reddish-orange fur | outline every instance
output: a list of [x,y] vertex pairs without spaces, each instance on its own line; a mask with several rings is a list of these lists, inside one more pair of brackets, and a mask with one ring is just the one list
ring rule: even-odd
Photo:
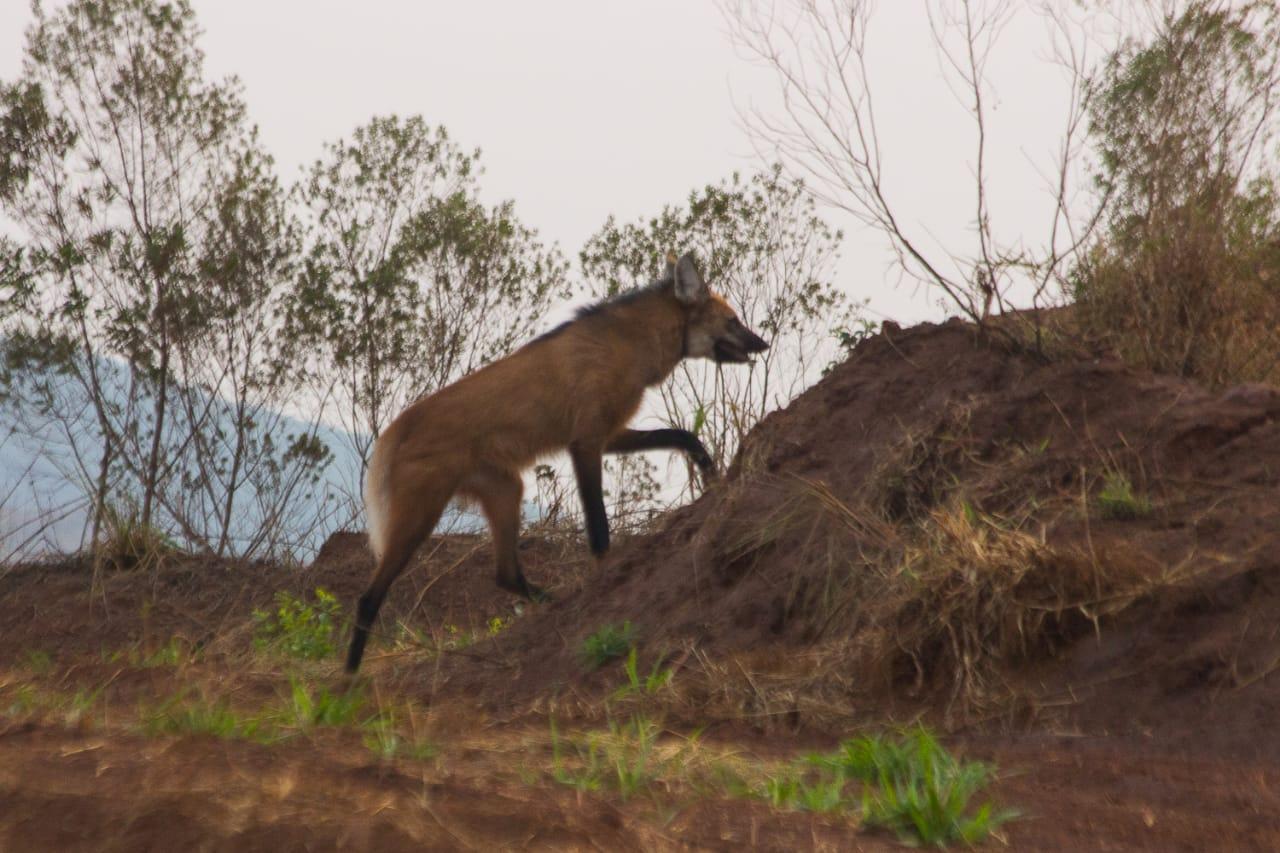
[[764,343],[742,327],[732,309],[719,297],[704,290],[695,305],[677,297],[674,287],[656,285],[590,313],[406,408],[376,440],[365,487],[371,546],[378,560],[374,580],[360,607],[349,669],[358,665],[364,634],[388,587],[438,521],[450,498],[459,493],[479,501],[493,531],[500,586],[530,595],[517,563],[515,541],[519,527],[522,490],[521,473],[540,456],[568,448],[587,470],[578,469],[579,481],[591,477],[591,458],[597,460],[637,411],[646,388],[665,379],[683,357],[694,354],[711,357],[715,342],[730,337],[734,326],[760,344]]

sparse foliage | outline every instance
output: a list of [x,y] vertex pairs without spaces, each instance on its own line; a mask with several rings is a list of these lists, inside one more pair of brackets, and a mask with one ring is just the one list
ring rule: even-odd
[[626,682],[611,695],[616,700],[632,697],[653,697],[670,685],[674,674],[672,669],[663,666],[664,660],[660,657],[655,660],[649,672],[642,676],[638,662],[638,652],[634,644],[628,652],[624,667]]
[[225,698],[213,702],[203,699],[189,700],[177,695],[146,716],[143,723],[143,730],[152,735],[181,735],[190,734],[207,735],[220,738],[269,739],[259,720],[245,717],[235,711]]
[[176,554],[179,550],[173,540],[156,527],[142,524],[135,511],[124,511],[108,505],[104,520],[104,537],[99,546],[98,553],[103,566],[117,570],[146,569],[155,567],[164,557]]
[[1212,384],[1275,377],[1280,357],[1280,304],[1276,290],[1280,277],[1280,214],[1275,153],[1276,104],[1280,91],[1280,15],[1274,3],[1195,0],[1180,11],[1165,5],[1152,34],[1126,42],[1091,82],[1091,132],[1099,157],[1096,178],[1101,192],[1112,199],[1105,230],[1073,273],[1074,292],[1086,329],[1103,335],[1126,359],[1152,369],[1200,378]]
[[486,208],[475,196],[479,152],[465,152],[452,142],[443,128],[431,128],[422,118],[378,117],[327,148],[325,158],[312,166],[300,189],[311,223],[308,251],[290,306],[290,333],[312,353],[308,366],[314,374],[335,376],[335,395],[327,409],[347,429],[359,459],[366,462],[373,440],[402,407],[507,352],[534,330],[554,295],[564,292],[566,267],[557,249],[542,245],[534,231],[519,223],[509,202]]
[[290,374],[277,368],[289,357],[290,339],[277,333],[279,300],[295,255],[296,231],[270,162],[247,123],[238,81],[206,79],[194,12],[185,0],[77,0],[50,13],[36,3],[20,76],[0,86],[0,205],[21,231],[21,251],[4,251],[6,311],[4,336],[7,413],[26,433],[44,443],[46,452],[89,499],[89,544],[97,546],[109,504],[132,503],[142,528],[155,528],[198,549],[244,555],[283,550],[297,541],[281,534],[281,525],[327,458],[313,436],[281,436],[280,405],[292,390]]
[[397,716],[392,711],[377,716],[365,724],[364,745],[375,755],[382,759],[387,760],[401,757],[419,761],[429,760],[438,754],[439,749],[436,744],[413,733],[405,734],[398,724]]

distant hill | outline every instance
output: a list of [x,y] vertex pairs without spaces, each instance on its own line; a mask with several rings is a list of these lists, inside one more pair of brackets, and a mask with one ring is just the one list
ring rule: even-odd
[[[19,429],[14,411],[0,408],[0,560],[17,550],[20,555],[31,556],[52,551],[68,552],[78,549],[87,535],[89,480],[77,471],[94,471],[101,456],[81,448],[83,457],[78,470],[63,426],[50,417]],[[284,520],[285,527],[294,530],[315,527],[294,546],[301,556],[310,557],[335,529],[363,526],[362,518],[350,518],[358,502],[351,499],[358,491],[360,463],[349,434],[337,427],[317,426],[283,414],[272,435],[278,443],[315,429],[317,437],[333,455],[316,486],[305,490],[307,496],[293,502],[293,518]],[[473,531],[483,528],[483,518],[472,510],[454,506],[445,514],[440,530]],[[252,530],[260,521],[258,495],[250,489],[238,503],[239,529]],[[333,512],[319,525],[312,520],[322,501],[346,506],[346,512]],[[104,374],[123,378],[123,366],[106,358],[100,364]],[[92,416],[86,408],[73,427],[91,434]],[[532,504],[526,503],[526,518],[537,518],[537,511]],[[223,407],[220,415],[230,428],[232,415]]]

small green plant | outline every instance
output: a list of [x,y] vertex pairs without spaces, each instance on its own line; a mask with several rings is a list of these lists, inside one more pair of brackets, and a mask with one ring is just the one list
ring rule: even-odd
[[419,761],[431,760],[439,753],[436,745],[427,740],[416,737],[404,737],[398,728],[394,714],[386,713],[375,718],[366,724],[363,740],[365,747],[380,758],[389,760],[398,757],[404,757]]
[[444,636],[436,641],[437,651],[453,651],[464,650],[475,644],[479,638],[475,631],[464,629],[452,623],[444,625]]
[[225,699],[211,703],[203,699],[191,702],[178,695],[144,718],[143,729],[149,734],[201,734],[224,738],[265,739],[267,732],[259,720],[242,717],[233,710]]
[[554,719],[551,723],[553,758],[552,778],[558,782],[582,791],[595,791],[607,786],[616,790],[624,801],[645,790],[655,781],[670,776],[674,767],[684,764],[689,752],[697,742],[696,734],[675,750],[659,747],[661,726],[647,717],[634,715],[624,721],[610,720],[607,731],[588,732],[583,740],[569,743],[575,753],[567,758]]
[[76,725],[86,718],[98,702],[104,692],[106,685],[104,685],[92,690],[81,689],[76,691],[65,703],[63,708],[64,720],[67,725]]
[[622,724],[610,722],[610,737],[606,756],[613,770],[614,781],[623,801],[645,788],[658,777],[666,764],[656,754],[655,749],[659,732],[658,727],[648,719],[636,716]]
[[313,660],[329,657],[335,652],[334,635],[338,624],[341,607],[336,597],[325,589],[316,587],[313,604],[282,591],[277,594],[275,611],[254,610],[253,617],[256,624],[254,642],[258,650],[277,649],[291,657]]
[[11,716],[19,716],[27,714],[35,710],[39,705],[39,698],[34,688],[30,685],[20,685],[16,689],[4,713]]
[[861,804],[862,818],[867,825],[883,827],[897,834],[904,842],[943,846],[955,840],[970,844],[983,839],[995,828],[1016,815],[1010,811],[995,813],[988,802],[971,811],[970,800],[991,781],[992,768],[980,762],[959,762],[922,727],[895,739],[876,736],[845,741],[837,752],[824,756],[810,756],[810,763],[840,780],[853,779],[863,783]]
[[761,798],[767,800],[772,807],[780,809],[794,809],[797,796],[797,790],[800,784],[800,779],[793,773],[767,778],[760,792]]
[[553,720],[552,725],[553,747],[553,779],[581,791],[597,791],[610,782],[616,788],[624,801],[649,784],[656,776],[654,749],[658,732],[655,726],[641,718],[633,718],[626,723],[610,722],[609,732],[589,732],[583,742],[573,744],[577,760],[572,765],[564,760],[560,741]]
[[357,690],[335,693],[330,692],[325,686],[313,691],[300,678],[290,677],[290,693],[286,700],[280,716],[283,722],[304,729],[316,726],[330,726],[337,727],[353,725],[372,724],[373,719],[360,720],[360,716],[366,703],[363,693]]
[[1144,496],[1136,494],[1128,477],[1121,472],[1114,471],[1107,473],[1102,490],[1098,493],[1097,502],[1103,518],[1118,520],[1130,520],[1144,517],[1150,514],[1152,510],[1151,502]]
[[134,648],[129,651],[128,658],[130,664],[142,668],[175,667],[195,660],[196,652],[188,642],[178,637],[172,637],[164,645],[148,654],[144,654],[140,648]]
[[30,650],[25,655],[25,661],[27,669],[33,674],[37,676],[41,676],[49,673],[53,667],[53,660],[48,652],[41,650]]
[[776,808],[826,813],[842,810],[847,804],[844,791],[845,779],[838,775],[832,777],[820,774],[808,780],[801,773],[791,772],[768,778],[765,782],[760,795]]
[[553,759],[552,778],[559,783],[571,787],[580,792],[598,790],[601,786],[605,770],[599,737],[589,737],[585,744],[573,744],[577,755],[577,766],[571,767],[565,760],[557,727],[554,718],[550,721],[552,741]]
[[625,621],[620,625],[612,623],[603,626],[584,640],[582,648],[582,657],[585,665],[591,669],[596,669],[611,661],[627,655],[635,640],[635,630],[629,621]]
[[[831,333],[843,351],[842,356],[846,359],[858,345],[877,334],[880,330],[879,323],[863,318],[858,318],[849,326],[838,326],[831,329]],[[843,359],[837,359],[829,362],[822,370],[822,375],[825,376],[837,367]]]
[[614,692],[612,698],[622,699],[632,695],[653,696],[669,685],[673,676],[673,671],[669,668],[662,668],[663,661],[660,659],[655,662],[650,672],[642,677],[638,671],[637,650],[633,645],[628,652],[624,667],[627,682]]

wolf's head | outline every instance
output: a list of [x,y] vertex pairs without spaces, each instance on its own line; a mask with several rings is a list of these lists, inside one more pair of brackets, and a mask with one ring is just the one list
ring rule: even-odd
[[686,357],[714,359],[717,363],[748,363],[752,356],[768,349],[770,345],[742,323],[733,309],[720,295],[712,292],[696,267],[692,255],[687,253],[677,258],[672,254],[668,254],[664,280],[670,278],[675,296],[686,312],[684,351]]

